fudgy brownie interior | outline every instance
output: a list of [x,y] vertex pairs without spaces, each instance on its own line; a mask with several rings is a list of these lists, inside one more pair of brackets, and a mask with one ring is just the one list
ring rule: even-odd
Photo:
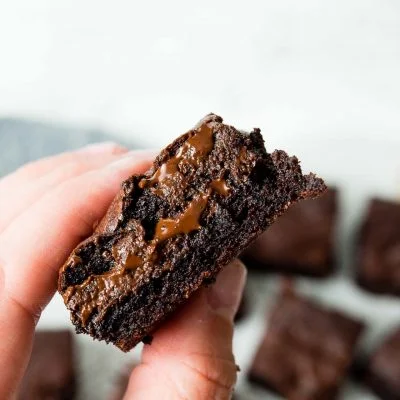
[[77,331],[88,333],[97,339],[112,342],[126,352],[141,340],[148,341],[151,333],[165,317],[202,285],[212,283],[220,269],[235,257],[291,204],[301,199],[317,196],[326,189],[323,181],[312,174],[303,175],[298,160],[282,151],[267,154],[259,128],[245,134],[222,122],[222,118],[211,113],[193,129],[177,139],[157,156],[151,171],[143,175],[133,176],[124,182],[120,191],[93,235],[76,248],[60,271],[59,288]]

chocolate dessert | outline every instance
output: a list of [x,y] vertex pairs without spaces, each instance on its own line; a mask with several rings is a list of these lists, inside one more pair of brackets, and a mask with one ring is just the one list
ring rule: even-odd
[[222,123],[221,117],[210,113],[193,129],[181,136],[160,153],[149,172],[143,175],[136,175],[126,180],[105,216],[92,235],[74,250],[60,271],[59,288],[77,331],[87,333],[98,339],[113,343],[125,352],[141,341],[150,342],[151,334],[160,323],[201,286],[212,283],[220,270],[234,258],[292,204],[299,200],[314,197],[324,192],[326,188],[322,180],[312,174],[303,175],[297,159],[280,150],[267,154],[259,128],[246,134]]
[[285,292],[280,297],[269,319],[268,329],[254,359],[249,376],[250,380],[289,399],[308,400],[324,400],[335,399],[344,377],[352,361],[354,349],[363,327],[361,323],[339,312],[327,309],[294,293]]

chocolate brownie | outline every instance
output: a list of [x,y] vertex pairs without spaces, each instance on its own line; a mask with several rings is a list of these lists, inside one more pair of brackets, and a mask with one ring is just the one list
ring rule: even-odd
[[75,390],[75,367],[73,343],[71,332],[63,329],[63,331],[38,331],[35,335],[31,357],[17,396],[18,400],[41,400],[45,399],[64,400],[70,400],[74,398]]
[[337,190],[331,188],[319,198],[302,201],[292,207],[283,215],[247,249],[243,253],[241,257],[249,269],[253,269],[263,272],[276,272],[288,274],[300,274],[317,277],[324,277],[330,274],[334,269],[335,226],[337,213]]
[[365,380],[366,384],[372,388],[376,394],[378,394],[383,400],[400,400],[400,326],[394,330],[376,350],[370,359],[367,366],[367,371]]
[[400,203],[393,202],[377,199],[373,199],[370,203],[368,212],[362,225],[358,244],[356,260],[357,268],[357,281],[363,288],[376,293],[383,293],[396,295],[400,295]]
[[254,359],[249,376],[250,380],[280,394],[288,399],[305,400],[327,400],[335,398],[344,377],[352,361],[354,348],[362,330],[363,324],[337,311],[327,309],[294,293],[282,293],[279,298],[269,319],[268,329]]
[[222,122],[221,118],[211,113],[192,130],[181,136],[159,154],[149,172],[143,175],[133,176],[124,182],[120,191],[93,235],[78,246],[72,253],[60,271],[59,288],[77,331],[87,333],[98,339],[113,343],[124,351],[128,351],[139,342],[151,340],[150,334],[163,320],[201,286],[212,283],[220,269],[235,257],[291,204],[301,199],[315,197],[327,189],[322,180],[311,174],[303,176],[298,160],[282,151],[276,151],[271,155],[266,153],[259,128],[245,134]]

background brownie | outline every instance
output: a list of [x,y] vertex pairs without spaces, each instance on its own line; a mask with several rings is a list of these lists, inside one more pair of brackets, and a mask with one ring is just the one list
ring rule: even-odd
[[329,189],[325,194],[318,198],[303,201],[293,206],[283,215],[246,250],[241,257],[250,269],[255,269],[265,272],[272,272],[301,274],[319,277],[326,276],[334,270],[335,225],[337,216],[337,190]]
[[149,335],[165,317],[202,285],[212,283],[220,269],[235,257],[292,203],[304,198],[313,197],[325,191],[324,183],[312,174],[303,176],[297,159],[277,150],[271,155],[266,153],[262,137],[258,128],[248,135],[222,123],[221,118],[211,113],[194,129],[178,138],[157,157],[151,171],[145,175],[134,176],[127,180],[94,234],[76,248],[60,271],[59,288],[78,332],[88,333],[97,339],[114,343],[125,352],[142,340],[149,341]]
[[365,381],[383,400],[400,400],[400,325],[390,334],[384,342],[380,345],[372,356],[367,367],[367,375]]
[[336,311],[326,309],[313,302],[293,293],[285,293],[281,294],[273,310],[269,320],[268,329],[254,359],[249,376],[250,380],[278,393],[288,399],[305,400],[327,400],[335,398],[347,370],[352,360],[354,348],[362,329],[361,323]]
[[386,201],[377,199],[373,199],[370,204],[368,212],[362,225],[358,247],[357,256],[357,279],[359,284],[366,289],[373,292],[400,295],[400,203]]
[[74,368],[75,364],[72,336],[70,331],[64,330],[62,331],[40,331],[36,332],[31,357],[17,397],[20,400],[41,400],[45,399],[60,400],[70,400],[74,398],[75,390],[75,372]]

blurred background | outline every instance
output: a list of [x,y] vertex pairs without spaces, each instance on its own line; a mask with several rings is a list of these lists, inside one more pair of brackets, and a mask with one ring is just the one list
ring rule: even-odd
[[[319,281],[298,277],[298,289],[309,296],[363,320],[369,327],[359,344],[366,353],[383,340],[389,330],[400,323],[400,302],[394,295],[375,296],[359,289],[352,280],[354,234],[365,213],[368,200],[374,196],[396,201],[400,195],[400,3],[395,0],[338,0],[334,2],[284,0],[214,1],[191,2],[180,0],[135,2],[129,1],[3,0],[0,4],[0,175],[4,175],[27,161],[96,141],[115,140],[133,148],[161,147],[190,128],[208,112],[218,113],[228,123],[242,129],[261,128],[269,151],[279,147],[298,156],[305,171],[313,170],[339,189],[340,208],[336,233],[338,273]],[[238,399],[274,398],[270,394],[247,383],[246,374],[264,331],[266,307],[275,300],[278,276],[270,275],[260,280],[258,276],[249,276],[250,313],[236,328],[235,349],[241,369],[237,392]],[[110,346],[79,336],[76,340],[80,377],[78,399],[106,399],[123,365],[138,357],[140,349],[126,356]],[[69,318],[57,294],[41,319],[40,328],[70,328]],[[339,397],[345,399],[375,399],[365,387],[348,380]]]

